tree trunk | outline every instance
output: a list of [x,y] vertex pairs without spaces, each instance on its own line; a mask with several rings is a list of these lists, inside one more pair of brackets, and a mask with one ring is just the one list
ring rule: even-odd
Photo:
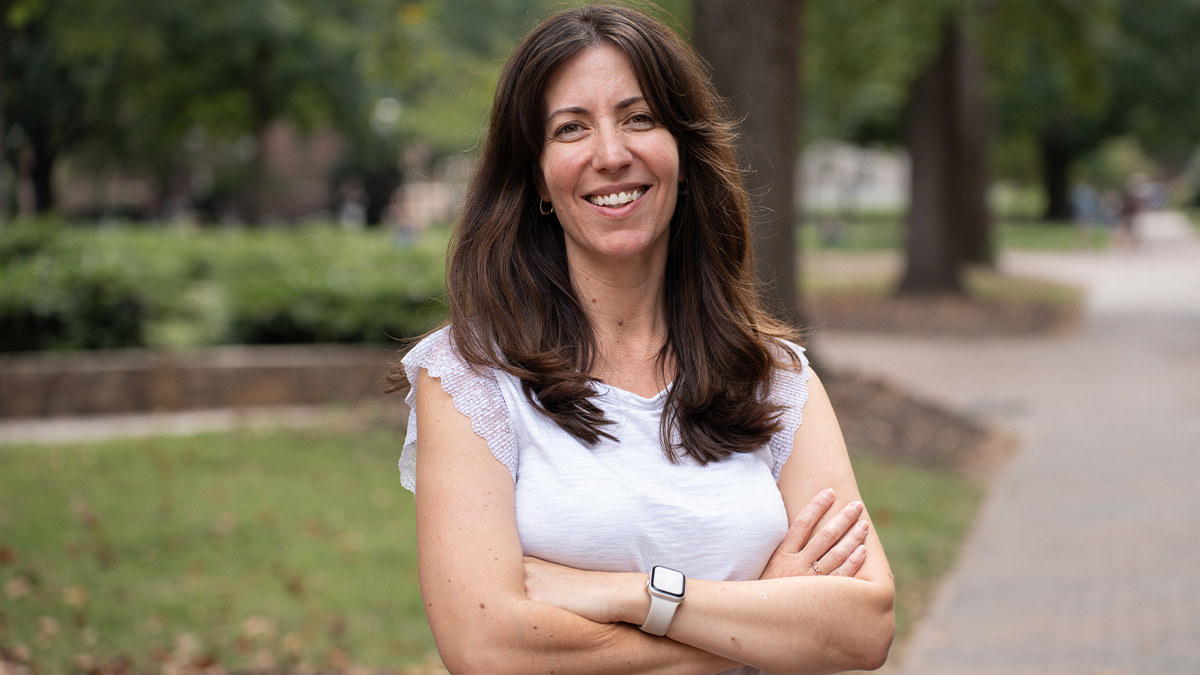
[[257,123],[254,134],[255,142],[255,149],[250,169],[250,182],[246,210],[246,220],[249,225],[258,225],[262,223],[265,213],[268,200],[268,173],[269,167],[267,161],[268,123]]
[[988,107],[982,88],[982,66],[964,10],[946,18],[941,31],[941,45],[934,60],[912,85],[905,124],[908,145],[912,161],[906,268],[898,289],[900,293],[964,293],[963,273],[966,263],[992,263],[991,216],[987,204],[987,189],[990,181],[988,151],[990,133]]
[[48,143],[37,143],[35,139],[31,137],[33,162],[31,164],[29,173],[34,192],[34,205],[36,214],[45,214],[53,210],[56,204],[56,200],[53,183],[53,172],[56,154],[47,147]]
[[267,145],[269,126],[273,117],[269,87],[275,54],[267,43],[259,43],[255,51],[255,58],[250,75],[248,90],[255,141],[255,153],[251,164],[250,189],[246,210],[246,220],[253,225],[260,224],[264,216],[268,200],[269,184],[268,180]]
[[911,158],[910,185],[910,205],[907,217],[908,234],[906,268],[899,287],[899,293],[963,292],[960,249],[952,219],[954,198],[951,182],[955,171],[954,144],[956,108],[953,93],[955,76],[954,29],[952,22],[947,21],[942,32],[940,48],[934,60],[911,85],[905,120],[907,143]]
[[1039,148],[1041,157],[1043,186],[1046,198],[1046,206],[1043,216],[1043,220],[1071,223],[1071,211],[1069,197],[1069,170],[1072,159],[1072,147],[1062,131],[1054,127],[1043,130],[1039,135]]
[[992,234],[992,220],[987,197],[991,180],[990,163],[991,114],[983,85],[985,75],[981,56],[965,17],[961,17],[955,22],[954,43],[956,54],[957,133],[958,164],[955,173],[957,185],[952,194],[956,200],[955,213],[959,219],[961,254],[963,263],[994,265],[995,261]]
[[799,45],[803,2],[799,0],[758,0],[750,10],[742,0],[694,0],[694,44],[712,67],[712,81],[723,96],[730,98],[735,118],[742,120],[740,150],[743,167],[748,165],[747,186],[757,202],[753,219],[756,272],[767,306],[781,319],[792,325],[801,324],[799,278],[797,264],[795,166],[800,104],[799,89]]
[[34,209],[39,214],[46,214],[54,209],[54,162],[53,157],[40,156],[34,162],[30,176],[34,185]]
[[6,224],[8,218],[10,175],[8,160],[7,132],[8,126],[5,111],[5,88],[3,82],[9,46],[9,40],[7,19],[9,0],[0,0],[0,227]]

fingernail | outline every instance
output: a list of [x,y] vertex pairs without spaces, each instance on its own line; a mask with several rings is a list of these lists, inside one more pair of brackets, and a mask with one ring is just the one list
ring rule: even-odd
[[827,499],[833,497],[834,492],[831,488],[827,488],[820,493],[820,495],[823,499]]
[[860,522],[858,525],[859,530],[865,533],[869,530],[869,524],[864,521],[865,522]]
[[863,505],[862,502],[856,501],[851,504],[851,505],[855,512],[861,513],[863,509]]

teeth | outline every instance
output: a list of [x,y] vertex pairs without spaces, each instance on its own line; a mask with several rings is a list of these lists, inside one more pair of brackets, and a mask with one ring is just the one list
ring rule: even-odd
[[617,206],[621,206],[637,200],[643,195],[643,190],[639,188],[632,191],[615,193],[608,195],[595,195],[587,197],[588,201],[596,205],[612,207]]

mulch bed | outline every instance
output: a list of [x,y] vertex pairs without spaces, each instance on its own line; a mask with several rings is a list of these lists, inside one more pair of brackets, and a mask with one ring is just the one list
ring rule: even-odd
[[973,478],[987,480],[1015,450],[1015,438],[1006,432],[989,426],[967,414],[951,410],[919,398],[881,379],[851,370],[826,370],[822,379],[838,417],[851,456],[863,454],[886,460],[924,467],[945,469]]
[[1048,302],[942,295],[900,296],[846,292],[813,297],[805,306],[814,325],[844,332],[864,332],[919,336],[949,336],[969,338],[1010,337],[1059,334],[1070,331],[1077,323],[1079,313],[1076,307]]
[[[857,372],[836,370],[825,373],[823,378],[852,454],[859,453],[920,466],[944,468],[985,479],[998,469],[1015,448],[1015,439],[1003,430],[993,428],[966,414],[926,401],[879,378]],[[1077,306],[1062,303],[936,295],[905,297],[865,293],[836,293],[812,298],[807,305],[811,324],[824,330],[894,335],[967,338],[1042,336],[1072,331],[1080,314]]]

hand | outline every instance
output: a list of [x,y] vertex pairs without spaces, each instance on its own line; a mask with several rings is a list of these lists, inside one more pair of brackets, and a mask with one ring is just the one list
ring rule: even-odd
[[524,562],[526,595],[530,600],[553,605],[598,623],[614,623],[633,620],[635,616],[644,617],[648,610],[648,596],[645,591],[645,574],[601,572],[582,570],[526,556]]
[[850,502],[815,534],[811,533],[814,527],[835,502],[833,490],[827,489],[815,496],[811,502],[802,509],[768,562],[760,579],[813,575],[854,576],[866,561],[866,549],[863,544],[869,531],[869,524],[862,518],[863,508],[862,502]]

